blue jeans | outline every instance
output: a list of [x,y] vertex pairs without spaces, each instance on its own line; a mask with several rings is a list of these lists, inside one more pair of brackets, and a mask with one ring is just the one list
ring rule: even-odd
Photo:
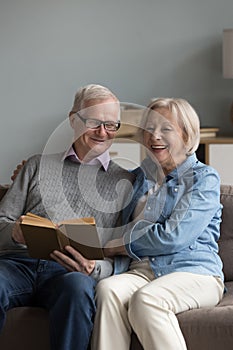
[[95,312],[94,292],[96,283],[94,279],[79,272],[69,272],[56,262],[15,256],[5,256],[0,258],[0,331],[4,324],[7,310],[19,306],[36,306],[46,308],[49,312],[51,347],[52,350],[87,350],[93,326],[93,320]]

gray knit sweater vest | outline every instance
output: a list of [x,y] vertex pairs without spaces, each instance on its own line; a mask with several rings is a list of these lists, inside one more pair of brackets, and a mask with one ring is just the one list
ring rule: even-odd
[[[10,223],[22,215],[31,212],[41,216],[46,217],[57,223],[66,219],[91,216],[95,218],[98,230],[102,244],[113,237],[114,227],[118,226],[119,231],[121,223],[120,216],[122,210],[130,201],[132,194],[132,185],[134,181],[134,175],[111,161],[106,172],[101,165],[85,165],[74,162],[69,159],[62,160],[63,154],[54,154],[52,155],[40,155],[32,156],[27,162],[6,195],[3,199],[0,205],[0,226],[1,234],[4,234],[4,230],[9,231],[9,227],[6,226],[6,222]],[[0,250],[2,245],[7,249],[7,240],[0,242]],[[10,239],[9,235],[8,244]]]

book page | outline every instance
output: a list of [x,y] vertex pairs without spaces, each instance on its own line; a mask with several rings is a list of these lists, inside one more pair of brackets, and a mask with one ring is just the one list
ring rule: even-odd
[[27,213],[24,217],[21,223],[23,224],[37,226],[44,227],[48,227],[55,228],[55,226],[52,221],[46,218],[41,217],[37,215],[31,213]]
[[61,226],[67,224],[75,224],[77,225],[82,224],[80,225],[84,224],[95,225],[95,221],[94,217],[83,217],[81,218],[76,218],[65,220],[59,223],[58,225]]

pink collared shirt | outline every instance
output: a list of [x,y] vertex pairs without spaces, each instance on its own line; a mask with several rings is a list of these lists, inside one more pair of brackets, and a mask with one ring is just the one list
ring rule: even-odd
[[109,151],[107,150],[96,158],[94,158],[88,162],[82,162],[77,155],[73,147],[73,145],[71,145],[71,147],[66,151],[65,152],[62,158],[62,162],[63,161],[68,158],[69,158],[74,162],[76,162],[89,165],[96,165],[100,163],[103,167],[105,171],[107,171],[109,164],[111,157],[110,159]]

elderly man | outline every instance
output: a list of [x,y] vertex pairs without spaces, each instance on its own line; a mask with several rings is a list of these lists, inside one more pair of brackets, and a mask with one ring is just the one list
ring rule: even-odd
[[119,220],[121,209],[128,203],[135,176],[122,168],[110,160],[108,150],[120,126],[120,107],[118,98],[108,89],[102,86],[91,84],[79,90],[75,96],[74,104],[69,114],[70,124],[74,131],[74,141],[71,147],[62,154],[36,155],[28,159],[0,204],[0,330],[4,324],[6,311],[13,307],[30,305],[43,307],[49,311],[51,350],[83,350],[87,349],[92,329],[95,311],[94,292],[97,281],[112,274],[112,261],[108,259],[101,261],[88,260],[70,246],[66,246],[67,255],[55,250],[51,255],[51,260],[42,260],[31,258],[28,253],[20,226],[21,216],[29,212],[48,218],[55,222],[67,219],[90,216],[95,217],[102,244],[112,237],[114,227],[120,228]]

